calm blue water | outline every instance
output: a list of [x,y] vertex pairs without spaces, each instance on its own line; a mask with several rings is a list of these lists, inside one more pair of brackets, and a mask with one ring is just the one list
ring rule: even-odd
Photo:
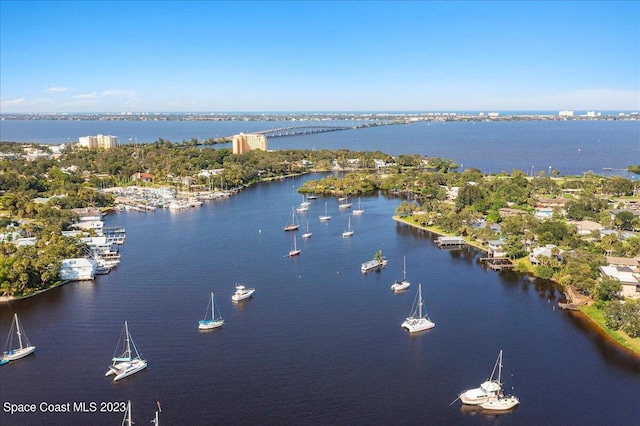
[[[566,121],[472,122],[420,123],[377,127],[300,136],[273,138],[268,139],[269,149],[344,149],[367,151],[380,151],[396,156],[402,154],[415,154],[452,159],[464,168],[477,168],[486,173],[510,172],[515,168],[530,174],[557,169],[561,175],[580,175],[587,171],[605,175],[617,175],[638,179],[633,174],[623,171],[627,166],[640,164],[640,121],[613,121]],[[50,121],[20,121],[6,120],[0,122],[0,140],[7,141],[54,143],[72,142],[83,136],[101,133],[117,136],[121,143],[138,142],[152,142],[161,138],[175,142],[195,138],[202,140],[212,137],[220,137],[309,123],[283,122],[172,122]],[[354,125],[351,120],[321,124]]]
[[[127,212],[110,215],[107,222],[127,227],[122,264],[115,270],[91,283],[72,283],[35,298],[0,306],[2,346],[14,311],[18,313],[29,337],[37,347],[35,355],[0,367],[1,403],[55,403],[132,401],[134,422],[145,425],[154,415],[157,400],[162,403],[162,425],[238,424],[321,425],[458,424],[631,425],[639,417],[640,362],[603,340],[579,318],[555,308],[559,295],[544,282],[484,270],[476,250],[442,251],[433,242],[434,236],[395,223],[391,217],[399,200],[376,196],[361,199],[365,214],[350,218],[355,235],[347,240],[340,235],[346,229],[349,213],[339,211],[335,199],[327,199],[332,220],[322,224],[317,217],[324,212],[324,199],[315,200],[300,222],[314,234],[309,240],[297,240],[302,255],[291,259],[285,256],[293,245],[293,234],[282,232],[292,208],[302,200],[296,190],[309,176],[254,186],[227,200],[207,203],[199,209],[177,212],[161,210],[149,214]],[[456,395],[488,378],[500,348],[504,350],[506,388],[520,398],[521,406],[514,412],[498,416],[462,410]],[[149,363],[148,369],[116,383],[104,376],[125,320],[129,321],[132,336]],[[43,413],[11,415],[0,410],[0,425],[119,425],[121,413]],[[411,309],[418,283],[422,283],[425,304],[436,328],[411,336],[399,326]],[[197,332],[198,320],[204,316],[211,291],[215,292],[226,323],[222,329],[207,333]],[[380,248],[389,259],[388,268],[362,276],[358,267]],[[230,299],[236,281],[257,289],[253,299],[235,305]],[[403,294],[392,294],[389,286],[402,275],[402,256],[412,288]]]

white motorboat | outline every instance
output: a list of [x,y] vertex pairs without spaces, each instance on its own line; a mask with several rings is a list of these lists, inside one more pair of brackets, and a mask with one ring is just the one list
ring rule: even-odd
[[351,229],[350,216],[348,219],[348,229],[342,233],[342,236],[345,237],[349,237],[354,235],[354,231]]
[[235,293],[231,297],[234,302],[237,302],[244,299],[251,297],[255,290],[254,288],[246,288],[245,286],[236,284],[236,289]]
[[[502,391],[501,376],[503,351],[501,349],[495,364],[490,377],[482,383],[479,387],[467,390],[460,394],[459,398],[463,404],[472,405],[479,405],[481,404],[497,398],[501,395]],[[496,374],[497,372],[497,378],[494,378]]]
[[[30,342],[27,337],[19,322],[17,313],[14,313],[12,324],[10,328],[8,337],[4,352],[0,362],[2,364],[22,358],[34,352],[35,348]],[[14,335],[17,336],[18,342],[17,346],[14,346],[13,339]]]
[[301,250],[297,248],[296,236],[294,234],[294,245],[293,249],[289,251],[289,257],[293,257],[299,255],[301,251]]
[[519,404],[519,400],[517,397],[509,395],[510,396],[501,396],[483,403],[479,405],[482,409],[486,410],[495,411],[507,411],[512,409]]
[[120,341],[116,350],[116,354],[119,352],[120,342],[122,342],[122,348],[119,356],[114,355],[112,359],[112,364],[104,375],[107,376],[114,375],[114,381],[117,381],[140,371],[147,367],[147,361],[143,359],[129,332],[127,320],[125,321],[123,331],[120,338]]
[[[224,320],[220,312],[217,302],[213,293],[211,293],[211,298],[207,307],[204,319],[199,321],[199,330],[208,330],[220,327],[224,324]],[[208,318],[209,310],[211,308],[211,318]]]
[[324,215],[319,216],[319,219],[322,221],[326,221],[331,219],[331,217],[332,216],[328,215],[327,208],[327,202],[325,202],[325,211]]
[[432,322],[428,316],[425,307],[423,310],[423,302],[421,292],[421,284],[419,284],[418,291],[411,312],[411,316],[406,318],[402,325],[402,327],[412,333],[427,330],[435,327],[435,323]]
[[396,280],[391,286],[391,290],[395,292],[397,292],[405,290],[409,288],[410,286],[410,282],[406,280],[406,259],[403,255],[403,278],[400,282],[400,280]]

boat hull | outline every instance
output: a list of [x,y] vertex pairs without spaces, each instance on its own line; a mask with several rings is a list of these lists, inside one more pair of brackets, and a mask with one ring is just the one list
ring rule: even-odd
[[481,387],[467,390],[460,394],[459,397],[462,403],[468,405],[479,405],[488,402],[493,399],[497,399],[501,390],[500,384],[494,382],[490,382],[494,389],[486,390]]
[[519,403],[519,399],[514,396],[507,396],[494,399],[486,402],[479,405],[482,409],[486,410],[495,411],[507,411],[512,409],[516,407]]
[[117,381],[127,377],[140,371],[147,367],[147,362],[144,360],[136,359],[129,362],[118,363],[110,367],[105,375],[107,376],[114,375],[114,381]]
[[199,323],[198,329],[201,330],[209,330],[214,329],[220,327],[224,324],[224,320],[200,320]]
[[435,327],[435,323],[434,323],[429,320],[425,318],[408,318],[402,323],[402,327],[409,331],[411,333],[423,331],[430,329]]
[[397,292],[405,290],[409,288],[411,284],[407,281],[396,281],[395,283],[391,285],[391,290],[395,292]]
[[256,289],[248,289],[241,293],[236,292],[232,297],[231,297],[233,301],[237,302],[248,298],[251,297],[255,290]]
[[12,361],[25,357],[34,352],[35,348],[35,346],[30,346],[23,348],[19,349],[15,349],[11,351],[7,352],[5,352],[2,358],[2,360]]
[[299,256],[298,255],[300,254],[301,250],[293,250],[289,252],[289,257]]

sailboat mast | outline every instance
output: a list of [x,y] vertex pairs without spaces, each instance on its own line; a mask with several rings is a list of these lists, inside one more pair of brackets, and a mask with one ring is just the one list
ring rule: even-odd
[[419,298],[418,313],[419,313],[418,317],[421,318],[422,318],[422,307],[423,303],[421,293],[421,284],[419,284],[418,293]]
[[406,281],[406,256],[403,256],[403,281]]
[[131,359],[131,355],[130,340],[128,328],[128,323],[129,322],[125,321],[125,325],[126,343],[126,353],[128,358]]
[[16,331],[18,336],[20,349],[23,349],[22,341],[21,336],[20,326],[19,325],[17,313],[14,313],[14,315],[16,326]]

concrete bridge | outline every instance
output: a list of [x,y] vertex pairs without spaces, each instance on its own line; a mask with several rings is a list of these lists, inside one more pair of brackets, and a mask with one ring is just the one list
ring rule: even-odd
[[280,137],[284,136],[303,135],[326,132],[355,129],[363,126],[355,126],[349,127],[345,126],[313,125],[308,126],[296,126],[284,127],[260,131],[253,133],[261,134],[268,138]]

